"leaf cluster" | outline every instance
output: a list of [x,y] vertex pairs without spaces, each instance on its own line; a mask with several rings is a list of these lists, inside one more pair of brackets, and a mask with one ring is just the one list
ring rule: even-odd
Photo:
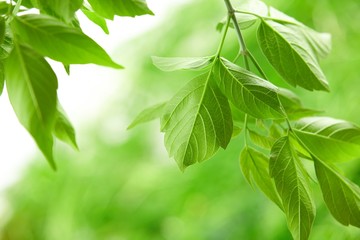
[[[337,170],[335,163],[357,159],[360,155],[360,128],[349,122],[328,117],[314,116],[320,112],[303,107],[300,98],[289,89],[276,86],[271,79],[267,79],[266,74],[246,46],[242,33],[247,28],[256,27],[258,44],[264,57],[287,83],[294,87],[298,86],[309,91],[329,91],[329,85],[319,63],[320,59],[326,56],[331,49],[330,34],[320,33],[306,26],[293,18],[262,2],[253,0],[244,1],[234,8],[229,0],[224,0],[229,12],[224,21],[220,23],[217,28],[222,31],[222,37],[217,51],[213,56],[172,58],[154,57],[153,62],[158,68],[164,71],[186,70],[184,71],[201,70],[201,74],[193,78],[168,101],[145,110],[132,122],[131,127],[160,117],[161,129],[164,134],[165,144],[170,156],[174,158],[181,170],[193,164],[202,162],[214,156],[220,148],[226,149],[228,142],[242,130],[245,144],[240,155],[240,166],[247,181],[252,185],[257,185],[261,191],[283,211],[286,217],[289,229],[294,239],[309,239],[316,212],[311,186],[310,169],[305,167],[304,161],[311,161],[326,204],[330,212],[337,221],[345,225],[360,227],[360,195],[359,188]],[[231,61],[220,55],[229,28],[234,28],[239,39],[240,47],[238,56],[235,60]],[[238,57],[244,57],[244,68],[237,63]]]
[[1,93],[6,83],[6,87],[11,104],[20,122],[32,136],[53,169],[56,169],[53,153],[53,143],[55,137],[69,144],[77,149],[75,131],[60,104],[57,95],[58,79],[46,57],[61,63],[70,75],[70,64],[86,64],[90,63],[119,69],[123,67],[114,62],[104,49],[88,36],[82,32],[77,16],[78,12],[82,11],[92,22],[100,27],[108,34],[106,19],[112,20],[116,16],[128,16],[132,17],[147,14],[153,14],[146,4],[145,0],[126,0],[122,1],[108,0],[71,0],[18,0],[8,2],[0,1],[0,91]]

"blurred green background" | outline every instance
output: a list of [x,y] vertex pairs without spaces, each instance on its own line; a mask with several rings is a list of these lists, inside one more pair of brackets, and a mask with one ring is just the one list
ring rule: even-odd
[[[169,159],[162,144],[162,135],[159,131],[159,122],[154,122],[126,132],[126,126],[139,111],[146,107],[169,98],[184,84],[199,73],[193,72],[164,73],[157,70],[151,63],[150,56],[198,56],[211,55],[216,51],[220,36],[215,30],[216,25],[227,12],[221,0],[198,0],[169,12],[168,20],[130,43],[120,46],[118,53],[126,61],[128,81],[131,85],[119,100],[115,97],[89,126],[78,134],[81,151],[77,154],[59,143],[56,152],[59,171],[55,173],[40,159],[34,160],[18,183],[8,189],[6,194],[8,202],[7,212],[1,219],[0,240],[81,240],[166,239],[173,240],[210,239],[291,239],[283,213],[257,190],[253,190],[245,181],[240,170],[238,158],[243,144],[241,135],[233,140],[226,151],[221,150],[215,157],[204,163],[193,166],[181,173],[173,160]],[[360,125],[360,79],[359,75],[360,59],[360,0],[335,1],[331,0],[294,0],[290,1],[269,0],[264,1],[320,31],[329,32],[333,35],[333,52],[321,63],[330,83],[332,93],[307,92],[300,89],[294,89],[302,98],[305,106],[321,110],[327,115],[352,121]],[[333,219],[323,203],[319,187],[313,183],[317,209],[317,214],[310,240],[327,239],[331,240],[360,239],[360,230],[352,227],[344,227]],[[281,86],[287,86],[273,71],[267,62],[263,61],[254,36],[255,28],[244,31],[248,46],[264,67],[269,78]],[[348,177],[360,184],[360,164],[358,160],[341,166]],[[225,56],[231,59],[237,54],[237,40],[231,32],[224,51]]]

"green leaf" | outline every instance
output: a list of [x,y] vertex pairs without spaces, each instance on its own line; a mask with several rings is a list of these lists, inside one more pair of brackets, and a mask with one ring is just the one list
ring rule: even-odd
[[251,139],[253,143],[260,147],[267,149],[271,149],[275,141],[275,139],[269,136],[264,136],[256,132],[249,129],[248,128],[248,132]]
[[58,104],[57,113],[54,128],[54,135],[59,139],[73,147],[74,149],[78,150],[78,146],[76,141],[76,137],[75,130],[74,128],[60,104]]
[[216,79],[220,88],[223,92],[236,107],[248,114],[256,118],[266,119],[269,118],[284,118],[285,116],[278,98],[277,92],[278,90],[276,86],[267,81],[262,79],[250,72],[233,64],[225,59],[221,58],[215,64],[215,69]]
[[148,122],[161,117],[163,115],[167,102],[163,102],[155,105],[144,110],[136,116],[136,117],[133,121],[128,127],[127,129],[130,129],[140,124]]
[[43,12],[60,19],[67,23],[68,23],[72,22],[75,16],[75,12],[80,9],[81,5],[82,7],[83,0],[37,0],[37,7]]
[[315,168],[317,177],[322,191],[324,200],[327,206],[334,218],[342,224],[347,226],[352,225],[360,228],[360,190],[358,186],[353,183],[349,180],[342,176],[334,169],[325,163],[317,159],[314,159]]
[[240,162],[241,168],[245,177],[251,186],[253,181],[254,181],[264,194],[277,205],[281,209],[283,209],[282,202],[278,194],[273,181],[270,176],[268,171],[269,167],[269,162],[267,157],[263,154],[254,149],[247,147],[245,147],[242,152],[240,158]]
[[13,41],[11,33],[9,28],[6,28],[4,38],[0,45],[0,61],[6,59],[9,55],[12,50],[13,46]]
[[274,145],[271,151],[270,162],[270,176],[274,178],[275,184],[282,201],[289,228],[292,234],[294,239],[299,240],[308,239],[311,230],[315,215],[315,207],[312,199],[310,193],[308,178],[303,166],[295,152],[287,137],[281,137]]
[[1,97],[4,87],[5,81],[4,70],[4,66],[2,62],[0,62],[0,95]]
[[327,117],[308,117],[295,122],[293,130],[296,137],[303,146],[306,149],[320,160],[328,162],[338,162],[352,160],[360,157],[360,128],[352,123]]
[[88,19],[97,25],[107,34],[109,34],[109,31],[107,25],[106,20],[95,12],[85,7],[82,7],[81,10]]
[[291,24],[283,25],[273,21],[266,21],[262,20],[258,30],[258,37],[259,43],[263,52],[271,64],[288,83],[294,86],[298,85],[308,90],[322,90],[329,91],[328,83],[322,71],[312,48],[308,41],[295,25]]
[[284,88],[279,88],[279,92],[278,93],[279,99],[289,119],[294,120],[304,117],[311,116],[320,113],[320,111],[304,108],[303,107],[299,97],[295,94],[289,90]]
[[122,1],[114,0],[88,0],[88,1],[95,12],[104,17],[109,19],[113,19],[115,15],[122,16],[128,16],[133,17],[148,14],[153,15],[153,13],[148,7],[145,0],[120,0]]
[[174,96],[167,105],[164,116],[161,119],[162,132],[165,132],[165,145],[171,157],[173,156],[177,162],[180,169],[184,170],[188,166],[197,162],[201,162],[213,156],[218,151],[219,147],[226,148],[232,136],[233,130],[233,125],[229,103],[226,98],[220,91],[216,85],[213,74],[209,73],[200,75],[191,81]]
[[38,52],[43,55],[66,64],[81,64],[92,63],[105,66],[117,68],[122,68],[121,66],[112,61],[108,54],[96,43],[78,29],[70,27],[54,18],[45,15],[33,14],[29,14],[18,17],[15,17],[11,24],[11,26],[14,32],[20,39],[20,40],[29,45]]
[[210,65],[212,62],[214,58],[213,56],[201,57],[193,57],[189,58],[177,57],[173,58],[159,57],[153,56],[152,59],[154,65],[158,68],[163,71],[167,71],[186,70],[195,70],[202,69]]
[[[256,16],[247,14],[236,13],[235,17],[236,15],[237,22],[241,30],[244,30],[249,28],[255,24],[258,19]],[[221,31],[225,25],[227,20],[227,15],[222,21],[217,24],[216,29],[219,31]],[[229,26],[233,28],[234,28],[234,25],[231,21],[229,25]]]
[[56,168],[52,152],[53,142],[52,131],[54,124],[56,115],[57,93],[56,95],[57,85],[57,79],[55,74],[44,58],[28,47],[15,43],[13,50],[5,62],[5,73],[7,90],[10,101],[19,121],[29,132],[32,135],[40,149],[54,169]]

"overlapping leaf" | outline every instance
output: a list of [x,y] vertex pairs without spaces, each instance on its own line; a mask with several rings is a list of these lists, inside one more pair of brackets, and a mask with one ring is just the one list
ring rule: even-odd
[[213,56],[201,57],[172,57],[174,58],[159,57],[153,56],[152,59],[154,65],[158,68],[163,71],[167,71],[186,70],[193,70],[202,69],[208,66],[212,63],[214,57]]
[[15,17],[11,24],[13,30],[20,40],[32,46],[33,49],[43,55],[66,64],[81,64],[90,63],[117,68],[121,68],[121,66],[112,61],[108,54],[95,42],[78,29],[70,27],[54,18],[45,15],[37,14],[30,14],[17,17]]
[[351,225],[355,226],[360,228],[360,191],[359,187],[341,175],[334,169],[325,163],[317,159],[314,159],[316,173],[323,195],[324,200],[332,215],[341,223],[346,226]]
[[140,124],[148,122],[161,117],[164,113],[167,102],[163,102],[165,103],[160,103],[146,109],[139,113],[133,121],[128,127],[128,129],[130,129]]
[[201,162],[213,156],[220,147],[225,148],[230,141],[233,131],[233,126],[230,108],[229,104],[226,98],[219,90],[211,73],[207,73],[199,76],[191,81],[174,96],[167,105],[165,113],[161,120],[162,131],[165,131],[165,144],[170,156],[173,156],[177,162],[180,169],[184,169],[188,166],[197,162]]
[[318,111],[306,108],[303,107],[301,102],[298,96],[289,90],[283,88],[279,88],[279,92],[278,93],[280,101],[289,119],[294,120],[304,117],[311,116],[318,113],[320,112]]
[[148,7],[145,0],[120,0],[122,1],[114,0],[88,0],[88,1],[94,10],[100,15],[104,17],[109,19],[113,19],[115,15],[122,16],[128,16],[132,17],[142,15],[148,14],[153,15],[153,13]]
[[348,122],[327,117],[310,117],[301,119],[294,124],[294,131],[295,135],[302,145],[316,157],[323,161],[330,162],[348,161],[360,157],[360,128],[351,123]]
[[66,22],[72,22],[75,16],[75,12],[80,9],[81,5],[82,7],[83,0],[37,0],[36,2],[37,6],[41,11],[58,18],[63,20]]
[[311,230],[315,215],[315,207],[310,194],[309,185],[306,173],[288,138],[284,137],[278,140],[274,145],[271,151],[270,164],[270,176],[274,178],[275,184],[278,192],[281,197],[289,228],[295,240],[304,240],[308,239]]
[[29,132],[33,137],[39,147],[53,168],[55,168],[52,151],[53,141],[52,132],[55,120],[57,99],[56,95],[57,85],[57,79],[55,74],[44,58],[29,48],[16,43],[10,55],[5,62],[5,71],[7,91],[12,106],[20,122]]
[[242,152],[240,158],[240,162],[241,168],[245,177],[250,184],[254,181],[264,194],[270,199],[277,205],[278,205],[280,209],[283,209],[282,202],[276,190],[274,183],[269,174],[269,164],[268,157],[254,149],[247,147],[245,147]]
[[294,86],[298,85],[309,90],[323,90],[328,91],[329,89],[327,80],[320,67],[315,52],[306,37],[302,33],[296,25],[292,24],[282,24],[272,21],[268,21],[262,20],[258,30],[258,37],[259,43],[263,52],[269,61],[273,66],[287,82]]
[[269,82],[262,79],[250,72],[231,63],[225,59],[222,58],[217,61],[215,67],[216,80],[220,88],[223,92],[236,107],[248,114],[257,118],[265,119],[268,118],[284,118],[285,116],[278,98],[277,92],[278,88]]

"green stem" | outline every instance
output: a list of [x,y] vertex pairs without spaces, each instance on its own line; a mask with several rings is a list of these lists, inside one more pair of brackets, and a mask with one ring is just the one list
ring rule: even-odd
[[245,66],[247,70],[251,70],[250,69],[247,57],[247,49],[246,44],[243,37],[235,15],[235,11],[231,4],[230,0],[224,0],[225,3],[228,10],[228,15],[231,19],[233,22],[234,27],[239,40],[241,51],[240,49],[242,56],[243,54]]
[[[14,17],[15,16],[16,16],[20,9],[22,2],[22,0],[18,0],[16,3],[16,4],[11,14],[7,20],[6,23],[10,23]],[[13,4],[10,4],[10,9],[12,5]]]
[[221,41],[216,54],[216,58],[218,58],[219,57],[225,41],[226,37],[230,22],[230,16],[228,16],[227,19],[225,26],[225,29],[223,31]]
[[254,56],[252,55],[250,51],[247,51],[247,53],[252,62],[258,71],[262,76],[265,80],[269,80],[268,79],[265,73],[262,69],[259,64],[256,60]]
[[294,21],[290,21],[283,19],[275,18],[267,16],[261,16],[257,14],[250,12],[238,10],[234,10],[236,14],[237,13],[251,15],[263,20],[269,20],[278,22],[283,23],[297,25],[301,25],[301,23]]

